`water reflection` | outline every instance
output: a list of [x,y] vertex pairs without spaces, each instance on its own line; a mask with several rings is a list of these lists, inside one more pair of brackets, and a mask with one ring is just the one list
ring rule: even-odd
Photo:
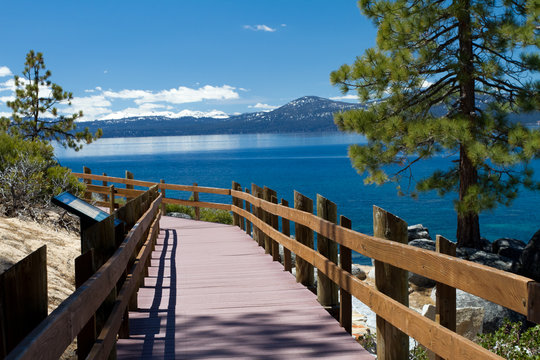
[[76,152],[70,149],[65,149],[60,146],[55,146],[55,152],[60,159],[65,158],[100,156],[137,155],[169,154],[174,153],[200,152],[242,149],[254,149],[284,147],[331,145],[362,143],[366,141],[362,135],[335,133],[328,134],[250,134],[216,135],[169,136],[161,137],[104,138],[83,147],[82,151]]

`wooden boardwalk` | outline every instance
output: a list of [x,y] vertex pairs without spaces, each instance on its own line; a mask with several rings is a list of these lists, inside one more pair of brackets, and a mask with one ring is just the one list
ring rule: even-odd
[[296,282],[294,277],[268,255],[253,240],[237,227],[168,217],[163,217],[161,221],[161,231],[145,283],[138,293],[139,311],[130,313],[130,338],[118,340],[117,351],[119,359],[155,358],[184,359],[220,359],[224,358],[245,359],[373,359],[318,303],[314,294]]

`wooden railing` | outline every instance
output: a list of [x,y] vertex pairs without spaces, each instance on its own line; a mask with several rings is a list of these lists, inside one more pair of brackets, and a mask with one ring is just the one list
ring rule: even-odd
[[[91,339],[87,351],[89,358],[106,358],[112,352],[122,325],[128,323],[125,315],[132,296],[138,288],[143,274],[149,263],[149,255],[159,232],[160,207],[162,198],[155,187],[144,192],[106,219],[92,226],[85,235],[81,233],[83,255],[75,260],[76,265],[76,280],[82,276],[77,272],[83,263],[82,273],[87,273],[88,280],[82,282],[78,288],[47,317],[14,349],[8,354],[7,359],[58,359],[78,335],[78,358],[84,358],[85,354],[81,353],[81,345]],[[100,265],[98,254],[111,245],[106,243],[107,239],[118,243],[110,257],[103,259]],[[112,226],[115,217],[124,220],[130,229],[125,236],[121,232],[118,237],[117,229]],[[101,305],[108,301],[111,309],[107,311],[101,324],[96,325],[95,314],[99,313]],[[85,246],[91,246],[90,250],[85,253]],[[94,267],[98,268],[96,272],[88,270]],[[104,248],[94,248],[100,243]]]
[[[376,275],[398,270],[389,281],[407,281],[407,270],[434,280],[442,287],[462,290],[525,315],[529,321],[540,323],[540,284],[531,279],[447,255],[410,246],[402,238],[404,226],[406,235],[406,223],[381,209],[374,207],[374,223],[378,224],[374,231],[379,237],[362,234],[350,229],[350,221],[342,216],[338,226],[335,219],[328,220],[315,215],[304,205],[312,200],[295,192],[295,208],[289,208],[284,199],[278,205],[277,196],[273,190],[252,185],[252,194],[234,181],[231,189],[227,189],[148,182],[87,174],[74,174],[87,181],[95,180],[142,186],[158,185],[161,191],[170,190],[227,195],[232,196],[232,204],[227,204],[165,198],[162,202],[226,210],[233,212],[234,224],[245,230],[257,240],[275,260],[279,260],[277,243],[285,248],[284,261],[285,268],[290,271],[290,252],[295,253],[297,261],[297,280],[311,286],[310,267],[317,267],[320,281],[321,274],[339,287],[342,295],[340,316],[342,325],[350,329],[350,301],[346,296],[351,294],[367,305],[377,314],[378,332],[385,333],[378,336],[380,358],[400,358],[398,347],[409,347],[403,341],[400,331],[411,337],[443,358],[458,359],[500,358],[494,354],[451,330],[425,317],[408,307],[408,300],[404,301],[384,288],[396,288],[404,285],[375,283],[377,288],[368,285],[351,274],[347,258],[351,250],[375,260]],[[327,251],[315,250],[309,240],[309,233],[317,232],[319,239],[323,238],[340,245],[340,253],[346,257],[339,266]],[[289,222],[295,222],[296,240],[289,236]],[[282,218],[282,231],[279,232],[278,217]],[[323,205],[328,207],[328,201],[322,197]],[[308,234],[308,241],[304,241],[302,234]],[[380,323],[387,323],[387,328],[379,327]],[[439,322],[444,323],[442,313]]]
[[[145,224],[151,223],[159,202],[227,210],[233,213],[233,223],[251,235],[276,260],[280,260],[277,243],[283,245],[285,270],[291,271],[291,252],[296,255],[296,279],[309,287],[313,285],[313,267],[318,268],[319,286],[329,293],[327,280],[340,289],[340,303],[339,316],[341,324],[350,332],[350,295],[354,296],[371,308],[377,315],[379,359],[404,358],[409,345],[403,341],[404,335],[412,337],[439,356],[449,359],[501,359],[498,356],[436,322],[429,319],[409,308],[407,298],[388,289],[402,288],[408,271],[430,278],[446,288],[460,289],[525,315],[529,321],[540,323],[540,284],[531,279],[439,253],[410,246],[403,242],[403,228],[407,226],[403,221],[379,208],[374,207],[374,232],[378,237],[362,234],[350,229],[350,220],[342,216],[337,226],[332,203],[321,197],[326,210],[313,214],[313,201],[295,191],[295,208],[290,208],[284,199],[278,204],[276,192],[268,188],[261,188],[253,184],[251,192],[234,182],[231,189],[159,183],[84,173],[73,174],[87,182],[87,192],[111,195],[113,203],[116,196],[134,196],[143,190],[111,188],[109,183],[143,187],[157,186],[162,193],[142,219]],[[105,280],[98,274],[90,279],[91,283],[78,289],[52,316],[18,347],[19,351],[13,358],[18,358],[20,354],[38,354],[45,341],[53,341],[57,355],[74,338],[106,295],[103,290],[99,299],[90,298],[87,288],[98,282],[109,287],[117,281],[116,273],[126,266],[128,254],[135,249],[129,239],[136,234],[131,232],[122,245],[128,249],[113,256],[99,271],[116,274],[113,280]],[[350,251],[355,251],[375,260],[376,287],[369,286],[350,272]],[[219,203],[190,200],[167,198],[163,196],[166,190],[176,190],[198,194],[202,193],[228,195],[232,197],[231,203]],[[93,350],[91,355],[106,355],[114,340],[103,335],[97,346],[103,350]],[[328,240],[327,249],[313,250],[313,232]],[[83,314],[78,314],[69,326],[67,320],[55,320],[54,318],[73,316],[76,305],[84,308]],[[327,296],[319,295],[319,301],[331,311],[335,310]],[[111,335],[118,330],[119,315],[123,311],[118,310],[114,319],[115,326],[109,326]],[[340,246],[341,264],[337,263],[332,246]],[[290,221],[295,223],[296,238],[290,237]],[[67,332],[62,335],[63,342],[54,339],[58,332]],[[381,274],[388,275],[390,283],[383,283]],[[445,324],[444,313],[440,313],[440,323]],[[123,299],[129,294],[127,290],[118,297]],[[140,226],[131,231],[141,234]],[[97,186],[93,181],[106,182]],[[281,218],[281,232],[277,219]]]

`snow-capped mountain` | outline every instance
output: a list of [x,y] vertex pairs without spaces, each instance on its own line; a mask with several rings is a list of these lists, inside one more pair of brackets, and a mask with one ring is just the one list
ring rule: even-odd
[[272,111],[265,111],[235,115],[229,115],[217,110],[208,113],[189,111],[183,111],[179,113],[165,112],[151,112],[134,116],[118,113],[112,114],[101,120],[81,123],[80,126],[88,126],[92,132],[98,128],[102,128],[104,137],[160,136],[165,135],[225,134],[229,133],[280,133],[338,131],[332,117],[335,112],[361,107],[362,105],[335,101],[314,96],[307,96],[292,101]]

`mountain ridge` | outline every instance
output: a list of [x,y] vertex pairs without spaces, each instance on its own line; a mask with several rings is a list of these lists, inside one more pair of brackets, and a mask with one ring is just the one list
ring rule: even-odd
[[[87,126],[93,133],[100,127],[103,131],[103,137],[132,137],[155,136],[232,134],[267,133],[298,133],[321,132],[338,132],[337,126],[334,124],[333,117],[334,112],[363,108],[362,104],[337,101],[316,96],[305,96],[289,102],[282,106],[270,111],[263,111],[224,116],[222,112],[216,112],[217,117],[202,116],[197,112],[192,112],[195,116],[170,117],[162,116],[139,116],[116,119],[98,120],[80,123],[80,127]],[[530,114],[511,114],[509,119],[528,125],[537,125],[539,112],[534,112]]]

